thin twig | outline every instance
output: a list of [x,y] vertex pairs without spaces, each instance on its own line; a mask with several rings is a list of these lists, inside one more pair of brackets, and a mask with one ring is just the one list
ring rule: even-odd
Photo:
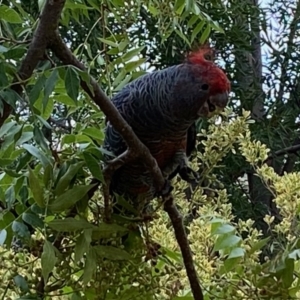
[[273,158],[287,154],[295,153],[299,151],[300,149],[300,144],[297,144],[277,151],[273,154],[269,155],[268,158],[263,162],[269,164]]
[[20,45],[21,44],[28,44],[32,42],[32,40],[30,39],[22,41],[16,40],[12,38],[0,37],[0,42],[7,42]]

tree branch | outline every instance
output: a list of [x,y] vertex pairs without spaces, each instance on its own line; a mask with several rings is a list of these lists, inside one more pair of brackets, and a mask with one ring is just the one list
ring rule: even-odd
[[269,155],[267,159],[263,162],[266,163],[269,165],[270,165],[273,158],[287,154],[294,154],[300,150],[300,144],[298,144],[291,146],[277,151],[273,154]]
[[[66,0],[47,0],[40,18],[40,21],[34,34],[28,50],[26,56],[22,62],[16,78],[15,77],[14,82],[11,87],[11,88],[21,96],[23,87],[26,83],[25,81],[30,78],[40,59],[42,59],[44,55],[45,50],[47,47],[49,41],[49,37],[53,34],[58,25],[62,9]],[[0,119],[0,125],[1,127],[7,118],[8,118],[12,111],[12,107],[5,102],[4,101],[3,113]]]
[[[84,90],[105,114],[112,125],[120,134],[126,143],[129,150],[135,150],[131,154],[135,157],[142,157],[145,164],[147,166],[153,177],[156,189],[160,191],[164,185],[165,181],[155,159],[152,156],[149,150],[138,138],[122,116],[121,116],[116,108],[111,102],[110,100],[100,88],[94,78],[90,77],[90,84],[94,91],[90,90],[89,86],[85,81],[81,80],[81,85]],[[83,64],[79,61],[76,58],[67,47],[57,32],[56,32],[51,41],[50,47],[54,54],[66,65],[72,65],[83,71],[86,70]]]
[[177,209],[174,203],[174,199],[172,195],[167,195],[169,196],[164,197],[164,209],[168,214],[173,226],[176,239],[178,243],[181,250],[182,255],[186,271],[191,287],[193,295],[195,300],[202,300],[204,299],[202,291],[194,264],[191,250],[189,244],[186,232],[183,224],[183,220],[182,216]]
[[[60,37],[57,30],[60,16],[65,0],[47,0],[40,19],[40,20],[25,58],[22,62],[18,75],[11,87],[15,91],[21,95],[25,82],[32,74],[39,60],[43,59],[46,47],[51,48],[55,55],[65,64],[73,65],[81,70],[85,71],[84,65],[75,58]],[[91,76],[88,84],[81,79],[81,86],[100,108],[114,127],[121,135],[128,147],[127,151],[112,161],[111,166],[107,166],[106,173],[108,177],[118,168],[126,162],[137,157],[142,158],[145,164],[151,173],[156,189],[159,191],[164,187],[165,181],[155,159],[152,156],[149,150],[138,138],[130,127],[92,77]],[[199,283],[195,269],[192,256],[187,237],[181,217],[175,206],[173,197],[170,195],[165,197],[165,209],[169,216],[172,222],[177,240],[181,249],[186,269],[194,296],[196,300],[203,300],[203,295]],[[3,115],[0,121],[0,126],[4,123],[5,119],[10,115],[12,108],[4,101]]]
[[[81,79],[81,86],[100,108],[104,113],[112,125],[121,135],[128,147],[128,150],[112,161],[105,170],[106,174],[106,182],[109,182],[111,175],[115,171],[126,162],[138,157],[142,159],[151,173],[157,189],[159,191],[163,188],[165,181],[155,159],[152,156],[148,148],[140,141],[131,128],[108,98],[100,88],[97,82],[91,76],[89,83],[93,90],[91,91],[88,84]],[[168,214],[173,225],[177,241],[180,247],[193,294],[196,300],[204,300],[203,295],[194,265],[192,254],[190,249],[186,232],[182,220],[182,218],[174,204],[174,200],[172,195],[164,196],[165,204],[165,210]],[[51,39],[50,47],[53,52],[64,64],[72,65],[81,70],[85,71],[84,65],[76,59],[76,58],[67,47],[57,32]],[[108,184],[104,189],[105,202],[107,202],[108,196]],[[106,203],[106,207],[110,204]]]

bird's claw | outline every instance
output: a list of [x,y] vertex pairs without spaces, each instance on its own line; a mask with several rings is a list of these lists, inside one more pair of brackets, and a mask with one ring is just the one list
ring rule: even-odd
[[191,168],[186,166],[182,168],[181,168],[179,172],[180,177],[187,182],[191,184],[195,184],[199,183],[200,177],[198,173]]
[[167,196],[172,192],[173,188],[173,187],[170,182],[169,180],[166,180],[164,185],[162,189],[157,193],[157,196],[161,196],[163,197]]

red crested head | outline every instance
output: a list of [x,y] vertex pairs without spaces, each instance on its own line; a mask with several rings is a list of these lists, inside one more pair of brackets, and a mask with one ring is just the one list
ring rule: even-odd
[[201,76],[206,79],[210,82],[211,92],[212,93],[230,92],[230,83],[224,71],[219,67],[212,61],[214,57],[214,49],[207,46],[191,53],[187,57],[187,63],[201,66]]
[[[227,105],[228,99],[228,95],[231,88],[230,83],[224,71],[219,67],[212,61],[214,57],[214,50],[208,46],[206,46],[196,51],[191,53],[187,57],[186,63],[198,66],[197,71],[197,76],[201,77],[201,80],[204,84],[209,93],[209,98],[206,104],[208,104],[203,106],[203,110],[206,110],[208,107],[209,112],[222,109]],[[202,115],[211,115],[205,111],[199,113]]]

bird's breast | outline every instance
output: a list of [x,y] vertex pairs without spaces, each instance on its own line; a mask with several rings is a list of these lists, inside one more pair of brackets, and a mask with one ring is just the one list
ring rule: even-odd
[[158,165],[162,170],[170,163],[171,163],[175,156],[177,152],[182,151],[186,151],[186,145],[187,141],[185,135],[185,137],[178,139],[170,140],[172,139],[163,139],[147,143],[147,147],[148,147],[152,155],[156,160]]

